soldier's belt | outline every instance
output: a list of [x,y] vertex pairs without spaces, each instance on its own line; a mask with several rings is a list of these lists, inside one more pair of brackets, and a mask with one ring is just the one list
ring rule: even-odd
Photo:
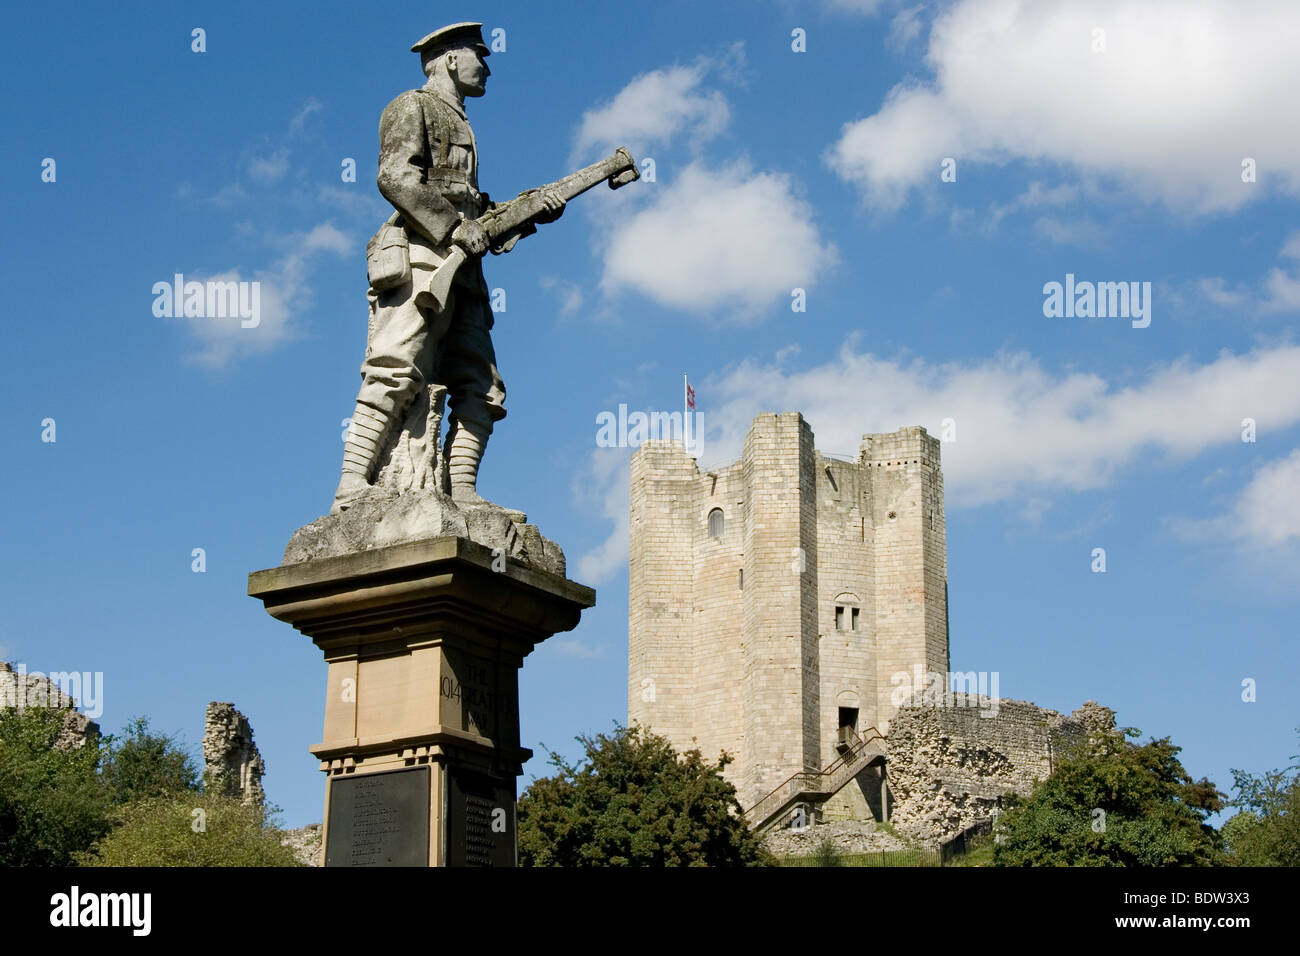
[[437,182],[456,183],[470,187],[468,175],[465,171],[448,168],[430,168],[426,174],[426,179],[431,182]]

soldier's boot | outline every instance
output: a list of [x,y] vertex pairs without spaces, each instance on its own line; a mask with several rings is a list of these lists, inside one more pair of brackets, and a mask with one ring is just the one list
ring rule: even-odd
[[488,430],[480,425],[455,417],[450,425],[446,444],[451,497],[459,505],[478,505],[489,504],[476,491],[477,475],[488,437]]
[[330,514],[340,514],[371,488],[371,477],[379,458],[391,423],[387,416],[369,406],[358,403],[354,412],[345,442],[341,479],[335,494]]
[[[479,424],[456,418],[451,424],[446,446],[450,487],[453,501],[461,507],[485,506],[498,507],[480,496],[476,489],[478,471],[490,430]],[[522,523],[527,520],[525,513],[511,509],[503,508],[515,522]]]

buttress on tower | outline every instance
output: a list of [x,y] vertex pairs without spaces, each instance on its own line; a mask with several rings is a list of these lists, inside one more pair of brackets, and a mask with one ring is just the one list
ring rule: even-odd
[[[845,740],[874,726],[887,735],[898,675],[948,671],[945,521],[939,442],[920,427],[863,436],[857,460],[832,459],[815,450],[812,429],[799,413],[764,413],[752,422],[740,461],[703,473],[678,441],[644,442],[632,458],[630,492],[629,719],[669,738],[680,752],[698,747],[709,760],[725,749],[735,760],[723,772],[736,787],[742,807],[750,807],[797,771],[818,770],[835,759]],[[882,769],[874,766],[829,801],[828,817],[885,818]]]

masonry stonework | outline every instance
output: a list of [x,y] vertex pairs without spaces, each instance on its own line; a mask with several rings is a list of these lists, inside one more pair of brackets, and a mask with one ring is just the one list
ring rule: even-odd
[[[834,759],[846,741],[873,726],[886,733],[896,708],[891,702],[892,675],[948,670],[945,524],[939,443],[918,426],[863,437],[858,457],[844,462],[816,451],[812,430],[799,413],[760,414],[749,429],[740,461],[702,473],[678,442],[646,441],[632,458],[628,717],[670,738],[679,749],[697,747],[711,758],[724,749],[736,759],[725,771],[748,807],[795,772],[819,769]],[[872,766],[826,807],[830,815],[867,820],[883,813],[881,768]]]
[[62,726],[55,742],[56,747],[63,750],[78,748],[100,735],[99,725],[77,710],[77,702],[60,688],[59,679],[64,676],[56,673],[53,680],[43,674],[26,672],[20,663],[18,670],[6,662],[0,661],[0,709],[52,708],[62,712]]
[[1029,796],[1036,782],[1046,778],[1063,755],[1098,731],[1114,729],[1114,712],[1089,701],[1069,716],[1022,701],[989,699],[955,694],[944,707],[930,704],[904,706],[895,714],[888,740],[887,766],[891,793],[895,801],[891,821],[900,833],[921,843],[939,843],[979,821],[993,816],[1007,793]]
[[232,797],[240,797],[245,804],[263,804],[265,796],[261,781],[265,771],[264,762],[254,741],[251,727],[245,716],[236,709],[232,703],[212,702],[207,705],[203,746],[205,766],[204,781],[209,792]]
[[[646,441],[632,458],[630,500],[629,718],[669,738],[679,751],[698,748],[710,759],[725,750],[734,760],[724,771],[756,826],[777,826],[784,812],[805,803],[815,822],[889,820],[910,840],[934,845],[993,815],[1007,793],[1028,794],[1071,745],[1115,724],[1112,711],[1089,702],[1068,717],[1030,703],[948,692],[937,700],[920,693],[918,682],[935,673],[948,690],[949,633],[944,492],[939,442],[919,427],[863,436],[857,457],[847,461],[816,451],[812,430],[798,413],[762,414],[752,422],[739,462],[702,472],[678,442]],[[868,753],[872,727],[884,735],[883,758]]]

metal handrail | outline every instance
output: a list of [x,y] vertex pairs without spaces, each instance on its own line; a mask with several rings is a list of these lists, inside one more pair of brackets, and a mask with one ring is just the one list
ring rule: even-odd
[[[854,734],[859,739],[850,749],[821,771],[801,771],[793,774],[748,809],[744,815],[750,816],[763,804],[795,783],[816,783],[822,778],[833,777],[848,761],[855,758],[873,742],[886,739],[875,727],[871,727],[861,735]],[[819,793],[822,788],[813,786],[799,788]],[[781,801],[783,804],[788,797]]]

